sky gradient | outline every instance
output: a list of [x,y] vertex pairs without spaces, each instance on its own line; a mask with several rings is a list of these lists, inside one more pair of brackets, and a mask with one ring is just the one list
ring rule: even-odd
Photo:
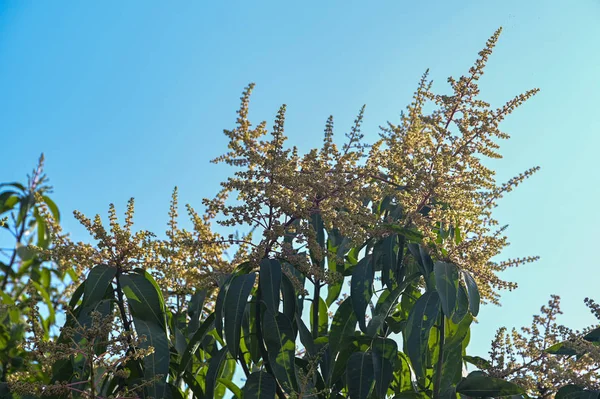
[[55,188],[54,198],[63,213],[63,226],[78,240],[89,240],[70,213],[76,208],[88,215],[105,214],[111,201],[123,212],[128,199],[135,196],[137,227],[162,232],[166,228],[168,205],[173,186],[179,186],[181,201],[202,209],[201,198],[213,196],[230,170],[207,162],[227,149],[222,129],[234,126],[241,91],[250,81],[257,84],[251,103],[251,120],[271,123],[281,103],[288,104],[286,135],[303,151],[319,145],[327,116],[334,115],[338,137],[343,137],[361,106],[367,104],[363,131],[367,140],[375,141],[379,125],[395,120],[409,102],[422,73],[429,67],[436,91],[447,92],[446,78],[466,73],[489,36],[501,25],[505,28],[481,83],[482,98],[496,106],[535,86],[542,91],[508,118],[502,127],[514,137],[502,146],[503,160],[491,162],[502,182],[536,164],[542,167],[539,173],[501,201],[495,216],[509,226],[510,245],[503,257],[542,256],[539,262],[506,272],[503,277],[520,283],[516,291],[502,295],[503,307],[485,306],[474,329],[470,348],[471,354],[486,355],[494,331],[500,326],[524,326],[554,292],[563,298],[563,323],[579,328],[594,321],[582,302],[587,295],[597,300],[600,261],[597,255],[600,215],[593,205],[600,194],[597,162],[600,143],[600,45],[600,0],[570,2],[533,0],[428,2],[377,1],[280,2],[126,1],[82,1],[78,2],[5,0],[0,7],[0,181],[23,180],[43,151],[47,157],[47,171]]

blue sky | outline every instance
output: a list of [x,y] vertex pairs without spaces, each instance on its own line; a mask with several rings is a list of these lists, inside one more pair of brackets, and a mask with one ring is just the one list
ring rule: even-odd
[[520,289],[503,295],[503,307],[486,306],[473,333],[471,352],[485,355],[496,327],[526,325],[553,292],[563,297],[564,323],[580,328],[593,321],[582,301],[587,295],[597,299],[600,261],[596,255],[600,217],[593,204],[600,195],[597,161],[600,142],[600,50],[600,1],[440,1],[418,2],[386,1],[271,2],[133,1],[82,1],[78,2],[5,0],[0,7],[0,181],[20,180],[33,167],[40,152],[46,153],[47,171],[55,188],[54,198],[64,212],[64,226],[77,239],[88,239],[70,214],[73,209],[105,215],[110,201],[123,211],[128,197],[136,197],[138,227],[160,232],[165,230],[170,193],[175,185],[180,187],[181,201],[202,208],[200,198],[213,195],[229,170],[207,163],[227,148],[221,129],[233,126],[242,88],[250,82],[258,83],[251,104],[251,119],[272,121],[280,103],[288,104],[287,133],[291,142],[304,150],[319,144],[327,116],[334,115],[339,136],[348,129],[361,105],[367,104],[364,131],[367,138],[376,139],[378,125],[395,120],[408,102],[424,69],[430,68],[435,90],[446,91],[445,77],[465,73],[492,32],[502,25],[505,30],[481,83],[482,97],[496,106],[529,88],[538,87],[543,91],[515,113],[503,125],[513,138],[503,145],[504,160],[492,163],[502,181],[532,166],[541,165],[542,171],[502,201],[496,216],[510,227],[508,231],[512,244],[505,252],[506,257],[541,255],[541,261],[505,273],[504,277],[519,282]]

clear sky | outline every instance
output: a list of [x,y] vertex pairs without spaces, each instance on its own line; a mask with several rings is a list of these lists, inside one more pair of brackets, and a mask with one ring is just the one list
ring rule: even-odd
[[333,113],[340,137],[350,126],[361,105],[367,104],[364,130],[367,138],[376,139],[378,125],[395,120],[410,99],[421,74],[429,67],[437,90],[446,91],[446,76],[465,74],[489,36],[501,25],[505,30],[481,84],[482,97],[496,106],[531,87],[540,87],[542,92],[510,117],[503,126],[514,137],[503,145],[504,160],[492,163],[502,181],[536,164],[543,170],[502,201],[496,216],[510,227],[508,231],[512,244],[505,252],[506,257],[541,255],[541,261],[504,274],[521,285],[517,291],[503,294],[503,307],[486,306],[474,331],[471,353],[485,355],[496,327],[525,325],[554,292],[563,298],[565,324],[580,328],[593,321],[582,301],[587,296],[600,300],[597,289],[600,278],[598,255],[600,216],[594,207],[600,193],[597,163],[600,138],[600,0],[414,1],[249,2],[245,1],[50,1],[4,0],[0,7],[0,181],[20,180],[34,165],[40,152],[46,153],[48,173],[55,188],[54,198],[64,213],[64,227],[78,239],[88,239],[71,215],[73,209],[105,215],[110,201],[123,211],[128,197],[136,197],[138,227],[161,232],[165,229],[170,193],[175,185],[180,187],[181,201],[202,209],[201,197],[212,196],[229,170],[207,163],[226,149],[222,129],[233,126],[242,89],[249,81],[258,83],[251,105],[251,119],[272,121],[280,103],[288,104],[287,131],[290,141],[305,150],[320,142],[326,118]]

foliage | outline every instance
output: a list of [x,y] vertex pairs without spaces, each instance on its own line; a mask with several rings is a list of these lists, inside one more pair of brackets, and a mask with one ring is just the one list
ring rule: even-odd
[[[449,79],[452,95],[435,95],[425,73],[407,110],[398,124],[388,123],[375,143],[366,144],[360,131],[364,106],[340,149],[334,142],[333,117],[327,120],[323,145],[300,156],[298,149],[285,147],[285,106],[281,106],[270,134],[264,121],[254,127],[248,119],[251,85],[244,91],[235,129],[226,130],[229,151],[215,160],[238,168],[214,198],[203,200],[208,210],[201,216],[188,206],[193,230],[179,229],[177,191],[173,195],[166,238],[159,238],[147,231],[133,231],[134,200],[129,202],[123,224],[119,223],[114,205],[109,207],[109,224],[74,213],[97,243],[73,243],[60,227],[56,214],[42,206],[38,212],[53,245],[32,245],[25,248],[59,265],[59,274],[70,270],[77,287],[72,293],[61,335],[49,340],[33,306],[26,348],[33,361],[8,377],[8,397],[155,398],[221,398],[228,394],[238,398],[445,398],[525,395],[529,387],[516,384],[479,358],[481,371],[466,373],[465,362],[479,360],[466,355],[471,325],[483,302],[498,303],[499,290],[517,286],[498,277],[497,272],[536,258],[492,262],[508,242],[492,213],[498,199],[538,169],[533,168],[503,184],[496,184],[493,171],[484,165],[485,157],[499,158],[497,139],[509,138],[499,127],[501,120],[538,91],[531,90],[496,109],[478,98],[477,83],[501,31],[495,32],[466,76]],[[210,228],[213,220],[224,226],[248,228],[249,234],[222,237]],[[230,262],[225,260],[226,252],[236,250]]]
[[[590,327],[582,331],[575,331],[557,323],[557,316],[561,314],[559,297],[553,295],[547,306],[541,307],[541,314],[534,316],[531,326],[521,328],[521,333],[514,328],[509,334],[505,328],[499,329],[493,342],[489,361],[481,362],[480,366],[493,376],[510,380],[525,388],[530,397],[552,397],[568,389],[571,395],[580,394],[584,390],[600,392],[600,377],[597,372],[600,368],[600,351],[598,347],[600,336],[599,326]],[[586,304],[600,321],[600,308],[593,300],[585,299]]]
[[[56,334],[56,314],[60,312],[65,304],[63,298],[65,271],[59,271],[55,264],[45,261],[40,252],[32,248],[30,243],[41,250],[49,249],[52,244],[44,214],[51,213],[56,220],[60,219],[59,210],[50,197],[51,191],[47,178],[43,171],[44,158],[42,154],[37,165],[25,185],[17,182],[0,184],[0,218],[5,222],[0,224],[2,235],[2,245],[13,245],[7,248],[0,248],[0,393],[6,389],[6,381],[12,374],[28,370],[29,375],[26,379],[34,379],[39,377],[42,370],[33,363],[31,354],[22,347],[28,330],[27,319],[33,317],[38,318],[40,340],[45,341]],[[38,312],[40,302],[43,313]]]

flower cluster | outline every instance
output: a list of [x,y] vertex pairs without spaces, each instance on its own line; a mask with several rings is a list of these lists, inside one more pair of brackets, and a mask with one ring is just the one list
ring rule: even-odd
[[[561,314],[559,297],[553,295],[547,306],[541,307],[541,314],[534,316],[531,326],[508,332],[506,328],[499,329],[493,342],[490,354],[490,363],[484,367],[492,376],[509,379],[523,387],[531,397],[549,398],[553,396],[560,387],[572,384],[589,389],[600,389],[600,380],[596,371],[600,368],[600,348],[592,342],[583,338],[594,329],[588,328],[583,331],[576,331],[557,323],[557,317]],[[599,306],[593,301],[586,299],[586,303],[595,316],[600,320]]]

